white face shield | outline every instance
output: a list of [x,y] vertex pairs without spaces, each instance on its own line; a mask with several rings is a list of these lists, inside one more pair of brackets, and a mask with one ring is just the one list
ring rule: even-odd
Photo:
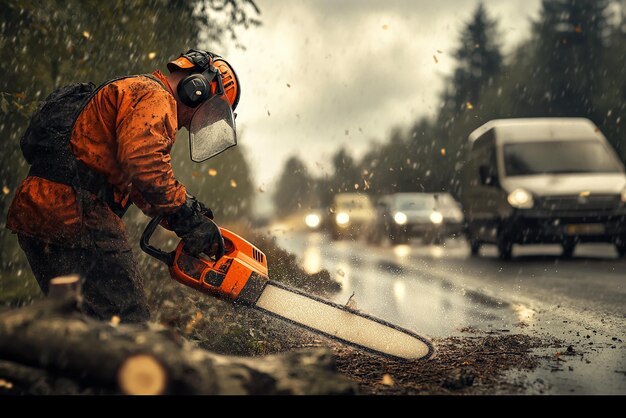
[[229,102],[225,95],[215,95],[203,104],[201,104],[192,116],[189,128],[189,135],[191,160],[198,163],[205,161],[233,146],[237,145],[235,119]]

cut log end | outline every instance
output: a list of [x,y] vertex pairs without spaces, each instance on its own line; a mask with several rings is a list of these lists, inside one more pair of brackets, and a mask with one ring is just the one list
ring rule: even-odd
[[136,354],[125,359],[121,365],[118,372],[118,384],[122,393],[132,395],[159,395],[165,393],[168,381],[168,375],[164,367],[154,356],[147,354]]
[[57,299],[74,298],[78,300],[80,293],[80,277],[77,275],[70,275],[66,276],[62,276],[54,278],[50,281],[49,297],[53,299]]

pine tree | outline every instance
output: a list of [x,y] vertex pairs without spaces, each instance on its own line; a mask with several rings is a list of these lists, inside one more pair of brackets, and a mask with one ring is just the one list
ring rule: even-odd
[[473,14],[472,19],[465,24],[460,36],[459,45],[453,54],[457,62],[457,66],[454,72],[449,89],[444,94],[444,107],[446,116],[454,118],[469,108],[473,108],[480,104],[480,93],[482,88],[492,83],[495,77],[500,73],[503,63],[500,47],[498,41],[497,22],[489,17],[484,6],[481,2]]
[[407,160],[406,176],[403,187],[401,191],[412,192],[434,192],[441,191],[443,185],[441,179],[448,176],[438,170],[446,163],[447,151],[441,143],[441,136],[440,131],[432,122],[424,118],[417,121],[410,130],[407,140],[407,153],[410,157]]
[[457,62],[457,66],[448,88],[443,94],[443,106],[438,118],[439,132],[433,135],[433,149],[442,152],[442,166],[433,168],[438,172],[442,173],[442,188],[454,192],[457,182],[455,174],[466,153],[465,146],[468,134],[483,122],[478,116],[481,108],[481,95],[483,90],[493,84],[503,67],[503,59],[498,39],[497,21],[489,17],[484,5],[480,3],[474,12],[471,19],[464,26],[459,39],[459,45],[453,54]]
[[599,126],[617,151],[623,161],[626,161],[626,68],[624,64],[626,60],[626,3],[623,3],[624,7],[618,21],[610,30],[609,36],[606,40],[606,44],[601,61],[601,65],[594,71],[600,75],[594,90],[593,104],[597,122],[601,122]]
[[314,180],[317,201],[315,202],[323,207],[329,207],[335,194],[339,193],[367,191],[366,181],[368,180],[367,176],[363,176],[360,168],[364,163],[358,164],[353,157],[343,148],[335,153],[331,159],[333,169],[333,173],[329,176]]
[[334,169],[334,180],[332,187],[335,193],[348,192],[353,192],[362,186],[360,171],[355,161],[343,147],[333,155],[332,162]]
[[531,93],[529,105],[537,108],[531,113],[546,116],[585,116],[595,118],[594,96],[597,92],[601,77],[602,61],[608,34],[607,14],[608,0],[543,0],[540,20],[533,23],[536,42],[534,62],[535,68],[528,81]]
[[286,163],[277,185],[277,189],[273,197],[274,205],[278,216],[286,216],[302,208],[310,207],[316,202],[315,187],[315,182],[309,174],[305,165],[298,157],[292,156]]

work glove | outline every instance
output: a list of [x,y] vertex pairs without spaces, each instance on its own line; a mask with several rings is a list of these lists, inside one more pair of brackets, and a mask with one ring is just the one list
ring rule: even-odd
[[192,211],[199,213],[207,217],[213,221],[214,217],[212,210],[204,205],[203,203],[199,201],[193,196],[187,194],[187,201],[191,207]]
[[212,221],[213,217],[212,211],[194,197],[187,194],[187,201],[176,212],[166,217],[166,221],[169,226],[183,241],[183,249],[191,255],[196,257],[203,253],[218,260],[224,255],[224,242],[220,231],[216,224]]

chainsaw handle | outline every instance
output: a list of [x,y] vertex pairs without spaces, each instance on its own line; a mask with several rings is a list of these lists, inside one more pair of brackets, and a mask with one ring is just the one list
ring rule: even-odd
[[149,241],[157,227],[160,223],[163,218],[163,215],[157,215],[149,222],[142,234],[140,241],[140,246],[143,251],[149,255],[165,263],[166,265],[171,266],[174,260],[174,252],[169,253],[161,250],[149,244]]

